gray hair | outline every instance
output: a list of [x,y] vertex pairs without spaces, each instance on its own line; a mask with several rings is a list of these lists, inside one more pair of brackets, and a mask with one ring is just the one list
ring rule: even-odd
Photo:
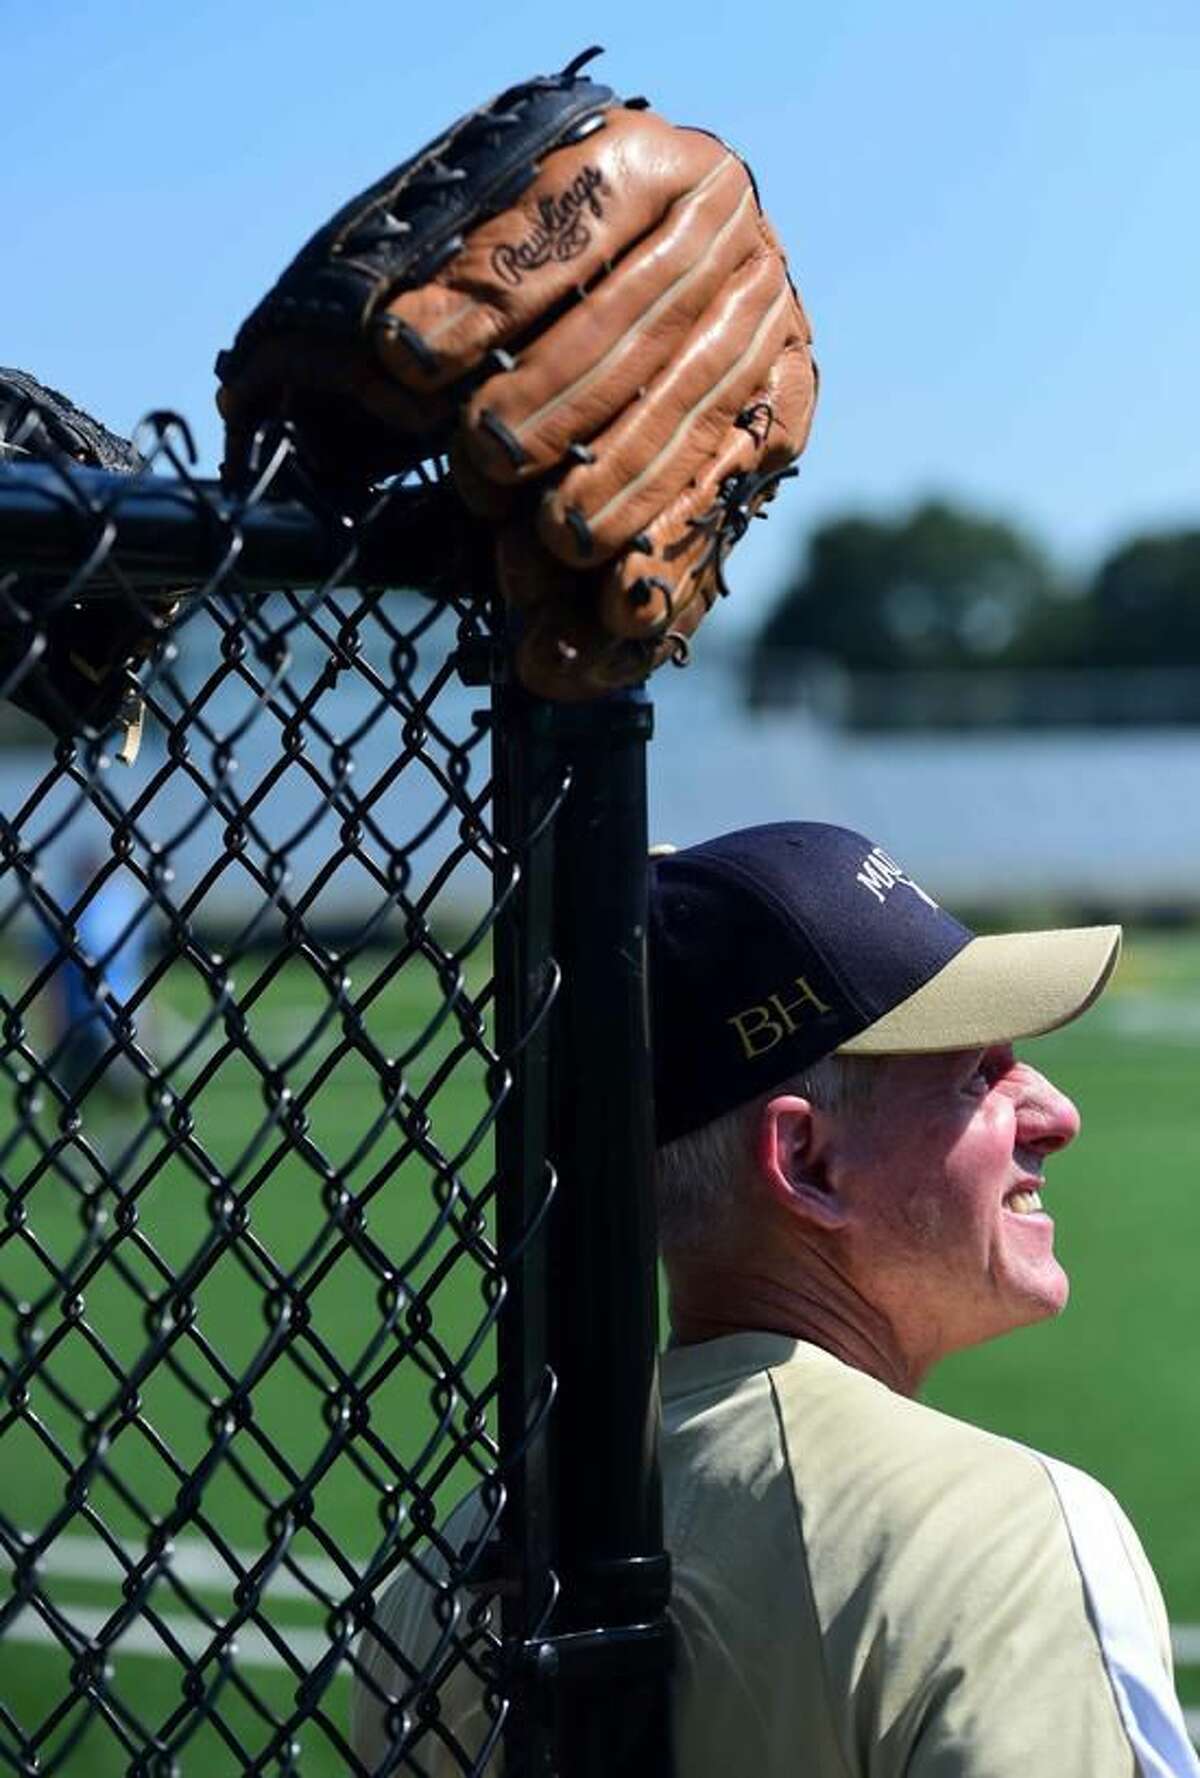
[[659,1245],[663,1255],[696,1251],[728,1234],[738,1217],[739,1186],[752,1151],[762,1107],[771,1099],[785,1093],[803,1098],[819,1108],[836,1114],[864,1107],[870,1098],[878,1059],[833,1054],[696,1130],[658,1148],[655,1158],[655,1185]]

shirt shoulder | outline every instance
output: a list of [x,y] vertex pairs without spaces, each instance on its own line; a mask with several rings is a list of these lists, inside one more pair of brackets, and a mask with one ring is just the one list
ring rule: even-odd
[[799,1346],[784,1362],[771,1365],[768,1375],[790,1468],[810,1513],[836,1511],[843,1518],[856,1517],[866,1537],[910,1533],[947,1503],[977,1520],[981,1535],[997,1514],[1055,1514],[1054,1490],[1036,1451],[927,1406],[810,1346]]
[[[368,1772],[391,1770],[402,1749],[401,1771],[419,1770],[432,1778],[459,1778],[469,1758],[471,1771],[494,1772],[487,1750],[497,1741],[496,1707],[489,1707],[477,1673],[499,1635],[499,1607],[448,1584],[450,1570],[445,1551],[459,1553],[488,1533],[488,1517],[478,1493],[472,1493],[453,1510],[439,1536],[440,1548],[426,1544],[405,1563],[377,1601],[375,1615],[356,1643],[350,1717],[351,1741],[357,1758]],[[433,1718],[420,1711],[422,1689],[432,1678],[439,1706]],[[449,1726],[453,1741],[442,1731]]]
[[1037,1770],[1038,1748],[1055,1743],[1063,1754],[1058,1770],[1104,1774],[1200,1772],[1177,1705],[1161,1632],[1165,1617],[1156,1583],[1134,1532],[1107,1490],[1083,1472],[889,1391],[871,1378],[807,1347],[771,1368],[770,1377],[803,1534],[810,1585],[835,1695],[844,1700],[843,1734],[861,1747],[865,1737],[893,1753],[871,1771],[933,1772],[950,1748],[963,1774]]

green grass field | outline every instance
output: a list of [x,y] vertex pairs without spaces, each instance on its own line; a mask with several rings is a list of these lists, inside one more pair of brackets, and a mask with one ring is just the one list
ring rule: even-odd
[[[478,1478],[436,1430],[442,1351],[454,1360],[479,1343],[467,1382],[480,1392],[495,1372],[482,1265],[467,1254],[444,1270],[453,1246],[435,1153],[408,1152],[403,1130],[388,1117],[376,1070],[356,1052],[336,1060],[343,1024],[334,1019],[301,1058],[294,1052],[329,1002],[302,963],[271,976],[262,958],[239,965],[234,988],[263,1061],[281,1068],[305,1119],[308,1157],[281,1142],[263,1089],[238,1051],[224,1059],[219,1025],[172,1077],[194,1126],[190,1165],[154,1130],[120,1175],[137,1212],[136,1226],[120,1230],[111,1192],[94,1196],[113,1250],[102,1265],[80,1259],[83,1203],[97,1177],[82,1142],[65,1146],[59,1170],[37,1167],[38,1149],[28,1138],[9,1157],[4,1176],[21,1190],[27,1223],[0,1243],[0,1334],[7,1357],[18,1345],[18,1316],[34,1304],[42,1346],[26,1408],[0,1435],[0,1515],[26,1535],[55,1525],[41,1588],[64,1614],[97,1630],[119,1602],[122,1567],[103,1545],[99,1525],[143,1553],[146,1517],[165,1519],[204,1460],[232,1385],[253,1368],[257,1376],[224,1459],[205,1480],[199,1517],[175,1540],[192,1600],[221,1619],[231,1613],[236,1575],[222,1549],[254,1556],[268,1546],[270,1511],[309,1477],[313,1528],[296,1532],[291,1552],[336,1600],[348,1589],[334,1562],[361,1568],[380,1544],[409,1483],[445,1509]],[[352,989],[371,1040],[386,1057],[404,1061],[407,1086],[418,1098],[445,1072],[428,1106],[428,1143],[450,1160],[472,1145],[488,1103],[483,1060],[462,1042],[456,1020],[437,1021],[443,998],[432,972],[416,964],[373,993],[383,956],[356,963]],[[252,1629],[239,1640],[250,1697],[221,1686],[216,1709],[237,1743],[204,1728],[186,1743],[187,1772],[235,1774],[270,1742],[272,1722],[292,1709],[299,1680]],[[168,1633],[204,1639],[195,1608],[163,1584],[153,1594],[165,1628],[159,1653],[153,1633],[114,1660],[106,1690],[114,1708],[168,1733],[185,1677],[165,1645]],[[27,1610],[6,1647],[0,1695],[26,1734],[52,1721],[70,1661]],[[201,979],[177,963],[156,993],[152,1042],[161,1059],[179,1052],[211,1003]],[[266,1612],[296,1648],[300,1675],[321,1650],[326,1609],[295,1586]],[[139,1111],[90,1094],[83,1135],[111,1166],[145,1127]],[[347,1375],[370,1403],[370,1436],[354,1440],[361,1464],[343,1454],[328,1462],[330,1394]],[[182,1375],[162,1364],[138,1378],[148,1328],[190,1268],[188,1304],[170,1313],[195,1320],[175,1347]],[[129,1759],[112,1727],[93,1722],[60,1769],[99,1778],[125,1771]],[[70,1467],[83,1457],[85,1434],[75,1403],[116,1429],[84,1501],[69,1497]],[[246,1227],[213,1254],[208,1163],[233,1179]],[[307,1330],[278,1352],[270,1296],[283,1273],[292,1277],[311,1320]],[[327,1213],[328,1175],[366,1205],[365,1227],[349,1242]],[[333,1740],[314,1722],[299,1732],[305,1774],[345,1770]],[[479,1192],[491,1172],[486,1140],[457,1169],[470,1191]],[[77,1709],[50,1730],[38,1749],[47,1765],[84,1720]],[[389,1267],[414,1293],[387,1324],[383,1306]],[[84,1307],[71,1322],[54,1269],[71,1271]],[[348,1685],[339,1677],[325,1700],[330,1721],[345,1726]],[[132,1378],[138,1384],[135,1411],[113,1417]],[[47,1144],[56,1134],[51,1108],[43,1108],[36,1125]],[[452,1430],[461,1431],[468,1403],[451,1401]],[[44,1037],[46,1008],[34,1007],[29,1024]],[[467,974],[469,994],[482,987],[481,965]],[[13,1125],[7,1088],[1,1141]],[[375,1265],[359,1256],[369,1241]]]
[[[267,1512],[254,1490],[277,1502],[317,1463],[331,1436],[325,1404],[339,1368],[370,1392],[372,1449],[362,1445],[368,1474],[343,1454],[312,1485],[313,1513],[327,1540],[301,1529],[292,1545],[302,1565],[337,1588],[334,1560],[360,1564],[381,1541],[385,1485],[404,1464],[444,1507],[471,1482],[466,1465],[439,1474],[440,1450],[427,1450],[435,1414],[433,1382],[418,1362],[393,1363],[399,1335],[380,1327],[380,1280],[328,1222],[320,1164],[294,1155],[264,1171],[276,1137],[263,1095],[236,1054],[223,1063],[214,1036],[180,1074],[194,1093],[195,1141],[223,1169],[255,1150],[238,1181],[250,1222],[233,1246],[202,1271],[189,1295],[204,1346],[185,1336],[179,1348],[187,1375],[136,1377],[150,1304],[166,1300],[166,1276],[191,1264],[211,1232],[209,1188],[196,1167],[174,1157],[137,1192],[138,1224],[120,1235],[126,1278],[109,1262],[81,1285],[82,1318],[68,1320],[49,1265],[64,1266],[80,1242],[79,1192],[49,1169],[24,1194],[28,1225],[0,1242],[0,1339],[15,1350],[17,1305],[37,1304],[43,1356],[25,1413],[0,1436],[0,1516],[27,1534],[54,1522],[58,1535],[41,1585],[63,1612],[98,1628],[118,1604],[120,1567],[104,1553],[95,1524],[137,1543],[144,1514],[165,1516],[210,1446],[210,1416],[230,1395],[227,1381],[270,1352],[271,1326],[263,1307],[272,1266],[296,1275],[309,1301],[312,1325],[298,1345],[310,1374],[285,1353],[265,1363],[244,1424],[204,1490],[201,1521],[181,1536],[179,1566],[194,1599],[219,1619],[230,1610],[233,1580],[220,1548],[255,1553],[265,1546]],[[947,1363],[927,1392],[935,1404],[1084,1465],[1115,1490],[1144,1536],[1176,1621],[1200,1622],[1200,1532],[1195,1513],[1200,1368],[1195,1353],[1196,1254],[1200,1251],[1200,1103],[1194,1085],[1200,1045],[1200,939],[1154,937],[1131,942],[1117,984],[1084,1023],[1035,1045],[1037,1062],[1079,1101],[1085,1123],[1081,1143],[1051,1164],[1047,1186],[1074,1292],[1066,1316]],[[320,1076],[341,1030],[336,1023],[287,1075],[310,1120],[307,1137],[349,1189],[367,1196],[367,1236],[427,1300],[433,1325],[419,1346],[429,1369],[437,1369],[437,1342],[459,1354],[486,1320],[482,1267],[465,1259],[440,1280],[446,1237],[414,1259],[439,1210],[434,1166],[404,1151],[371,1068],[354,1056]],[[216,1700],[220,1717],[241,1746],[256,1755],[272,1733],[265,1711],[285,1716],[322,1637],[323,1609],[311,1599],[280,1597],[268,1614],[298,1651],[293,1673],[251,1638],[242,1646],[248,1697],[227,1681]],[[107,1697],[159,1728],[181,1708],[182,1671],[164,1641],[189,1614],[168,1587],[158,1587],[164,1650],[119,1653],[107,1683]],[[53,1719],[69,1664],[26,1613],[6,1648],[0,1697],[26,1735]],[[259,965],[240,968],[236,988],[262,1053],[281,1066],[323,1004],[300,963],[248,995]],[[382,988],[364,1012],[369,1035],[388,1056],[403,1056],[439,1003],[433,975],[409,970]],[[483,1063],[464,1055],[431,1104],[432,1138],[447,1155],[466,1143],[484,1104]],[[176,965],[158,997],[160,1053],[171,1053],[207,1002],[200,980]],[[81,1420],[56,1390],[118,1427],[86,1500],[67,1500],[68,1465],[81,1460]],[[57,1768],[77,1778],[115,1778],[130,1762],[116,1733],[95,1721]],[[180,1750],[180,1769],[199,1778],[242,1771],[233,1743],[209,1727]],[[138,1132],[137,1114],[98,1104],[86,1132],[110,1161]],[[298,1768],[309,1778],[343,1771],[334,1736],[315,1721],[301,1730]],[[417,1091],[452,1054],[458,1028],[448,1023],[407,1072]],[[83,1719],[67,1715],[47,1731],[40,1750],[47,1765]],[[10,1183],[30,1180],[36,1149],[26,1140],[5,1168]],[[486,1140],[462,1170],[473,1191],[488,1178]],[[344,1724],[347,1686],[338,1680],[325,1698],[330,1724]],[[485,1387],[493,1359],[483,1336],[471,1385]],[[136,1180],[163,1146],[156,1135],[125,1173]],[[385,960],[357,964],[353,992],[360,994]],[[111,1418],[131,1379],[139,1384],[136,1409]],[[76,1144],[65,1159],[86,1182],[88,1161]],[[1200,1675],[1182,1674],[1184,1696],[1200,1701]]]

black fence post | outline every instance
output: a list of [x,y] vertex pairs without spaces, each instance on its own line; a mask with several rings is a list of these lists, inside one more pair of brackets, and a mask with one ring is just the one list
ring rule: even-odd
[[652,730],[652,708],[637,695],[574,709],[538,703],[513,688],[501,688],[495,699],[497,830],[518,856],[522,890],[503,917],[497,943],[497,987],[505,1020],[527,1035],[518,1052],[516,1093],[501,1114],[497,1157],[502,1179],[497,1240],[506,1262],[506,1301],[500,1324],[500,1427],[507,1495],[499,1556],[504,1644],[518,1671],[505,1738],[507,1774],[584,1778],[614,1773],[661,1778],[669,1769],[665,1687],[669,1564],[663,1550],[658,1454],[657,1297],[652,1181],[652,1117],[645,959],[647,876],[645,747]]
[[552,1235],[553,1315],[550,1344],[560,1389],[555,1434],[558,1543],[563,1585],[558,1647],[547,1659],[562,1684],[559,1745],[563,1778],[663,1774],[669,1770],[665,1694],[669,1565],[663,1549],[658,1443],[656,1246],[652,1191],[652,1102],[646,974],[647,841],[645,746],[652,732],[652,707],[641,695],[630,694],[585,707],[547,709],[542,718],[570,775],[569,791],[555,825],[555,933],[562,983],[552,1062],[552,1149],[561,1175]]

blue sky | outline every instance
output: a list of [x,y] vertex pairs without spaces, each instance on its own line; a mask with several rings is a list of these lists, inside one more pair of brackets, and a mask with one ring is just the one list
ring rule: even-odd
[[599,75],[624,92],[645,92],[668,117],[718,130],[750,159],[812,317],[823,376],[822,403],[803,471],[733,564],[741,622],[758,616],[816,520],[849,506],[892,507],[929,490],[954,493],[1031,525],[1065,560],[1086,564],[1132,528],[1197,522],[1200,512],[1200,129],[1200,9],[1195,0],[956,0],[831,0],[827,6],[610,2],[583,25],[542,1],[387,8],[373,0],[169,4],[127,0],[116,10],[65,0],[0,0],[6,82],[0,186],[7,255],[0,291],[0,360],[29,368],[125,431],[147,407],[174,404],[191,419],[210,468],[219,455],[211,360],[286,258],[329,210],[473,103],[520,76],[559,65],[595,37],[607,44]]

